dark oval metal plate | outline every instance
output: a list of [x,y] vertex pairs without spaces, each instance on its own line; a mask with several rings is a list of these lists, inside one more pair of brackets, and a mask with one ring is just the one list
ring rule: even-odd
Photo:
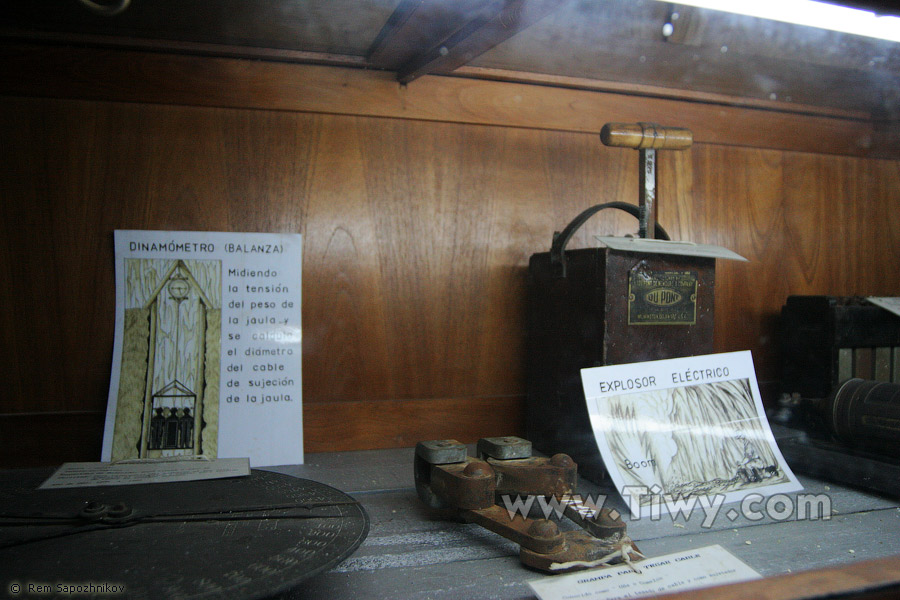
[[[100,597],[157,598],[266,598],[293,589],[302,581],[334,566],[354,552],[368,534],[369,520],[364,508],[347,495],[327,485],[272,472],[253,470],[249,477],[188,482],[43,490],[36,489],[51,472],[46,470],[0,472],[0,514],[0,523],[0,583],[6,592],[15,584],[27,598],[27,590],[43,589],[42,598],[59,595],[59,585],[96,585]],[[138,523],[88,530],[80,523],[10,526],[9,516],[48,516],[56,518],[79,514],[87,502],[111,505],[123,503],[132,509]],[[192,521],[179,518],[162,522],[141,522],[142,517],[167,513],[190,514]],[[315,508],[284,508],[249,511],[254,507],[305,505]],[[110,586],[125,586],[122,594],[109,594]],[[213,520],[220,514],[232,515],[226,520]],[[15,543],[40,537],[40,541]]]

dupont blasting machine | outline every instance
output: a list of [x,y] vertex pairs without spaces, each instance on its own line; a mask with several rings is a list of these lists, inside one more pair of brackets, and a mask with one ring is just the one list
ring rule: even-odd
[[[604,145],[638,149],[639,155],[639,204],[616,201],[593,206],[575,217],[560,233],[555,231],[549,251],[531,255],[528,277],[527,354],[527,435],[537,449],[550,455],[562,451],[572,456],[587,477],[598,481],[605,473],[589,422],[580,373],[583,368],[713,353],[715,258],[741,258],[722,248],[670,241],[664,229],[657,222],[657,150],[683,151],[693,143],[690,130],[644,123],[632,124],[608,123],[599,134]],[[565,249],[572,235],[592,216],[605,209],[624,210],[639,219],[638,237],[601,237],[604,247],[570,250]]]

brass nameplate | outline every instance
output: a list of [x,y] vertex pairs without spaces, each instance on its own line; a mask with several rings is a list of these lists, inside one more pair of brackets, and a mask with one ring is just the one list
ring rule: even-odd
[[698,275],[693,271],[649,271],[641,269],[634,269],[629,273],[628,325],[695,325]]

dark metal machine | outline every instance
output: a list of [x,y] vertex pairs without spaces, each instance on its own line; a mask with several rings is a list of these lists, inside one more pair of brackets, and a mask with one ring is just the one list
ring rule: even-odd
[[900,384],[853,378],[842,383],[825,399],[795,399],[793,408],[797,415],[793,425],[803,428],[799,434],[782,438],[779,445],[787,461],[796,471],[817,477],[900,497]]
[[644,124],[607,124],[600,133],[603,144],[639,150],[640,177],[639,204],[612,202],[595,206],[579,214],[562,232],[554,233],[550,251],[531,256],[528,278],[527,400],[526,423],[528,436],[543,453],[567,452],[577,461],[586,477],[596,481],[606,476],[589,423],[580,375],[583,368],[713,353],[715,258],[656,252],[638,252],[607,247],[570,250],[565,248],[572,235],[595,213],[608,208],[623,210],[639,218],[639,236],[649,239],[669,239],[665,231],[656,221],[656,153],[658,149],[684,150],[693,143],[689,130]]
[[795,471],[900,497],[900,317],[862,297],[814,296],[790,296],[782,309],[783,391],[780,410],[774,417],[800,434],[781,440],[780,448]]
[[[414,470],[416,488],[419,498],[432,508],[452,508],[465,521],[478,524],[519,544],[521,561],[528,566],[549,573],[559,573],[621,563],[643,558],[626,533],[626,525],[617,512],[595,507],[574,495],[577,481],[577,465],[568,455],[558,454],[548,458],[532,456],[531,442],[515,436],[480,439],[477,445],[478,458],[468,456],[466,446],[455,440],[439,440],[419,442],[416,447]],[[562,513],[583,529],[562,532],[554,521],[546,518],[532,518],[509,510],[514,497],[521,499],[530,496],[554,499]]]
[[809,399],[826,397],[841,383],[851,378],[866,379],[900,383],[900,317],[860,297],[818,296],[798,296],[789,296],[782,310],[783,387],[785,392]]

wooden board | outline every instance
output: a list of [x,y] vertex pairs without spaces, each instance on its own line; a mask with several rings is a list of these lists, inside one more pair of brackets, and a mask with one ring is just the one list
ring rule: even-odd
[[[309,113],[7,97],[0,99],[0,130],[9,143],[0,148],[0,183],[7,199],[0,208],[0,301],[0,339],[8,350],[0,371],[5,387],[0,399],[0,423],[11,438],[3,464],[44,464],[95,457],[85,439],[98,440],[106,403],[112,344],[114,295],[112,233],[115,228],[298,232],[304,233],[304,393],[307,451],[405,446],[427,436],[465,439],[521,432],[524,389],[524,281],[529,255],[549,248],[552,235],[586,207],[611,200],[637,201],[637,152],[602,146],[595,135],[572,132]],[[778,388],[777,314],[788,293],[900,295],[900,282],[884,275],[900,260],[900,162],[700,144],[685,153],[660,153],[660,220],[676,238],[724,245],[750,258],[750,263],[719,262],[717,278],[717,351],[752,349],[762,384]],[[572,240],[571,248],[596,246],[595,234],[622,235],[637,231],[632,217],[606,214],[593,218]],[[70,428],[47,428],[46,414],[71,415]]]
[[[881,110],[883,90],[900,90],[900,79],[897,75],[900,58],[896,43],[711,10],[653,2],[619,2],[569,2],[522,34],[470,61],[469,66],[640,85],[650,85],[683,93],[702,92],[809,105],[872,113]],[[673,26],[673,33],[666,38],[661,31],[665,22]]]
[[[526,583],[544,576],[521,566],[516,545],[475,525],[460,523],[424,506],[415,495],[412,478],[412,449],[309,455],[309,465],[278,467],[277,471],[321,481],[354,495],[363,503],[372,521],[369,536],[357,552],[336,568],[308,582],[295,596],[308,599],[348,595],[357,598],[527,598],[533,595]],[[718,543],[766,577],[748,587],[727,588],[702,597],[735,597],[798,598],[807,593],[825,594],[830,590],[871,587],[897,580],[900,549],[900,510],[896,502],[803,477],[804,494],[829,494],[836,513],[828,520],[796,520],[796,515],[780,522],[767,517],[759,521],[718,517],[713,528],[702,528],[703,512],[698,510],[686,521],[627,519],[630,534],[648,556],[657,556]],[[583,483],[581,494],[612,493],[608,487]],[[625,507],[620,499],[611,497],[608,506]],[[833,573],[810,572],[822,568],[842,569]],[[571,528],[569,521],[562,521],[563,529]]]
[[306,0],[302,2],[287,0],[269,0],[262,3],[244,0],[157,0],[153,2],[132,2],[126,10],[112,17],[94,14],[80,3],[58,3],[39,0],[9,7],[5,15],[4,25],[19,32],[69,34],[89,34],[119,38],[178,42],[344,54],[363,56],[372,40],[393,11],[399,0],[379,0],[372,2],[353,0]]
[[[242,56],[284,61],[356,65],[396,71],[395,79],[405,82],[426,73],[446,73],[468,63],[467,76],[480,77],[484,69],[554,78],[558,86],[563,78],[669,90],[669,94],[693,100],[702,95],[730,96],[734,102],[775,102],[793,113],[817,107],[838,111],[858,111],[879,119],[897,120],[896,94],[900,91],[900,52],[896,43],[711,10],[648,1],[616,0],[585,2],[574,0],[507,2],[416,0],[321,1],[173,0],[131,4],[115,16],[96,15],[81,2],[59,4],[48,0],[34,0],[9,7],[0,36],[16,39],[221,56]],[[672,29],[664,35],[664,23]]]
[[745,108],[726,103],[705,104],[690,96],[687,101],[532,85],[436,76],[421,77],[414,85],[400,86],[392,73],[355,69],[125,51],[9,44],[0,47],[0,57],[10,76],[0,81],[0,94],[241,108],[252,108],[356,115],[566,131],[598,133],[605,123],[649,121],[691,128],[696,142],[860,156],[900,156],[900,140],[875,130],[872,121],[804,114],[786,106],[782,112],[774,107]]

